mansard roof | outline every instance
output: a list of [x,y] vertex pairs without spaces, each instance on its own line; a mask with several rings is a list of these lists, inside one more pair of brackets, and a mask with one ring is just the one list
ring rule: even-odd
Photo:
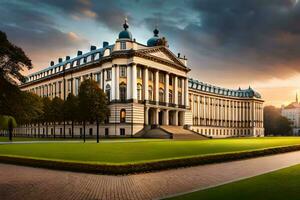
[[39,74],[42,74],[46,72],[52,72],[52,70],[56,69],[60,69],[56,72],[59,72],[63,70],[62,67],[69,65],[73,67],[81,64],[79,63],[82,62],[85,64],[89,62],[88,58],[91,57],[95,58],[93,60],[91,59],[90,61],[95,61],[99,60],[103,57],[105,49],[109,49],[111,52],[114,47],[114,43],[113,45],[109,45],[102,48],[96,49],[81,55],[78,55],[73,58],[58,63],[52,66],[50,66],[44,69],[37,72],[31,74],[27,76],[27,80],[26,83],[29,79],[29,78]]
[[205,83],[199,81],[191,78],[189,78],[189,88],[209,93],[213,93],[213,94],[226,96],[235,97],[251,98],[255,97],[256,98],[261,99],[261,95],[250,87],[247,89],[240,89],[240,88],[237,90],[228,89],[215,86]]

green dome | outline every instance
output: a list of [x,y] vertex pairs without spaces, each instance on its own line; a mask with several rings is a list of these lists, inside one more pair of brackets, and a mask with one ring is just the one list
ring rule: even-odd
[[124,30],[120,32],[119,35],[119,39],[132,39],[132,35],[128,30]]
[[153,30],[154,36],[147,41],[147,46],[151,47],[156,46],[157,46],[160,40],[159,36],[158,35],[159,32],[157,28],[155,28],[154,32]]
[[119,33],[119,39],[130,39],[131,41],[132,37],[132,34],[127,30],[129,27],[128,22],[127,24],[127,19],[125,19],[125,23],[123,25],[124,30]]

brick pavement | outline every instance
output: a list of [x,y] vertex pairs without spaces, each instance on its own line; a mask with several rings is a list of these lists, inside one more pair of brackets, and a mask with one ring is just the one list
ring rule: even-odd
[[57,199],[72,200],[87,199],[94,200],[98,199],[117,200],[127,200],[140,199],[144,200],[151,199],[159,199],[165,197],[193,191],[206,188],[249,177],[261,174],[300,163],[300,151],[289,153],[231,162],[192,167],[140,174],[121,176],[98,175],[34,168],[4,164],[0,164],[0,200],[13,199],[31,200],[36,199],[50,200]]

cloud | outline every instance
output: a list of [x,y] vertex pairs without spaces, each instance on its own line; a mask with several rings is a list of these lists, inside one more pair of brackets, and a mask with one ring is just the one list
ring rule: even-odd
[[68,54],[76,48],[90,45],[86,39],[82,38],[74,32],[64,32],[58,29],[52,17],[42,12],[36,10],[26,9],[20,6],[17,6],[12,3],[7,3],[4,7],[0,7],[0,18],[2,19],[0,25],[0,30],[6,32],[10,41],[24,49],[27,54],[32,59],[35,71],[41,68],[48,66],[50,59],[56,60],[59,57],[63,57]]
[[62,15],[68,15],[72,18],[78,20],[84,19],[86,18],[90,18],[94,20],[100,24],[105,25],[109,29],[115,31],[120,30],[120,25],[123,21],[126,16],[131,20],[132,18],[128,12],[126,12],[119,1],[109,1],[85,0],[66,0],[62,1],[44,0],[43,1],[37,0],[27,0],[27,2],[44,7],[49,7],[58,11]]
[[[225,82],[237,75],[231,82],[238,81],[244,82],[249,81],[249,77],[261,79],[275,77],[282,78],[286,78],[296,71],[300,71],[300,5],[293,0],[214,0],[192,0],[190,1],[185,1],[185,6],[172,8],[177,12],[165,12],[166,8],[161,9],[154,14],[144,19],[149,28],[153,27],[154,22],[159,18],[159,27],[164,35],[167,35],[170,41],[170,46],[174,45],[179,50],[187,54],[193,70],[201,74],[201,70],[214,72],[214,76],[221,75]],[[213,78],[213,74],[206,77]],[[181,24],[185,24],[184,28]],[[227,72],[231,70],[231,74]]]

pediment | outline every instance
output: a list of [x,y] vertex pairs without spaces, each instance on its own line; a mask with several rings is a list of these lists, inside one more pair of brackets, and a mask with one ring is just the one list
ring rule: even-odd
[[172,52],[168,49],[166,47],[160,46],[161,47],[156,47],[147,49],[139,50],[139,53],[143,54],[145,56],[150,57],[170,63],[181,67],[187,69],[187,68]]
[[169,61],[174,62],[170,57],[163,52],[161,51],[157,51],[155,52],[149,53],[150,55],[158,57]]

